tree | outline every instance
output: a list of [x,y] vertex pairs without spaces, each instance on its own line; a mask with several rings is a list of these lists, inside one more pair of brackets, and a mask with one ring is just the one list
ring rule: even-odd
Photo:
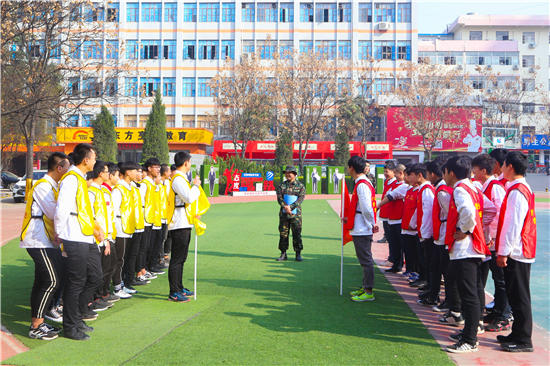
[[211,81],[211,86],[215,91],[214,99],[216,104],[215,113],[212,117],[213,121],[228,131],[234,144],[235,154],[245,158],[246,149],[249,141],[260,140],[264,138],[273,116],[273,98],[269,93],[267,77],[257,57],[251,55],[250,57],[242,58],[241,62],[232,67],[229,62]]
[[275,69],[274,73],[275,79],[272,86],[273,93],[277,98],[277,102],[280,121],[286,129],[294,132],[295,139],[298,143],[299,170],[302,171],[307,154],[309,141],[323,132],[332,118],[331,113],[336,105],[338,100],[337,68],[335,63],[327,58],[324,54],[311,52],[307,53],[299,52],[275,58]]
[[275,157],[274,165],[281,167],[293,164],[293,144],[292,133],[286,130],[282,130],[276,142]]
[[467,102],[472,88],[464,80],[464,75],[457,69],[449,69],[444,66],[407,63],[404,66],[409,83],[403,85],[395,90],[396,104],[406,106],[406,108],[399,108],[398,117],[404,121],[404,128],[412,130],[414,134],[421,136],[424,150],[431,161],[433,150],[443,138],[453,141],[458,140],[459,135],[452,135],[446,136],[445,124],[457,118],[461,107]]
[[169,164],[169,154],[168,141],[166,131],[166,121],[165,106],[163,105],[160,93],[156,92],[154,102],[146,124],[143,141],[143,147],[142,162],[144,162],[150,158],[157,158],[162,163]]
[[109,162],[117,162],[117,154],[118,148],[115,128],[114,125],[114,118],[106,107],[102,105],[101,111],[92,122],[93,132],[93,144],[96,149],[98,155],[97,159]]
[[349,143],[349,139],[348,135],[344,129],[338,131],[335,141],[335,146],[334,161],[335,165],[342,165],[346,166],[348,161],[350,158]]

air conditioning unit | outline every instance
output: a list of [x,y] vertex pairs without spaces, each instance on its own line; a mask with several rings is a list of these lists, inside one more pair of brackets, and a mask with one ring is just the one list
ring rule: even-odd
[[387,22],[383,22],[378,24],[378,30],[385,31],[389,30],[390,28],[390,24],[392,23]]
[[457,68],[459,70],[463,70],[463,66],[462,65],[458,65]]
[[487,88],[487,93],[490,94],[494,91],[490,88],[488,90]]
[[536,44],[534,43],[529,43],[528,47],[531,49],[534,49],[536,46]]
[[513,68],[513,70],[517,70],[515,71],[519,70],[519,66],[518,65],[514,65]]
[[532,67],[530,68],[529,69],[529,73],[535,73],[535,69]]

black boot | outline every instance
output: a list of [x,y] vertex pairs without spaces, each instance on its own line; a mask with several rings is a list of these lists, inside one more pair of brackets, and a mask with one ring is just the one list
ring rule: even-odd
[[302,257],[301,256],[301,252],[299,251],[296,252],[296,256],[295,260],[298,261],[303,261]]
[[278,259],[277,257],[277,261],[283,261],[287,260],[287,256],[286,252],[281,252],[281,255]]

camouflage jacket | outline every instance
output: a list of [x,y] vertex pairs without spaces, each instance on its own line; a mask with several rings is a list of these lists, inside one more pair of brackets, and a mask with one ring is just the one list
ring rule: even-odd
[[298,196],[298,198],[295,202],[290,205],[291,210],[296,209],[296,216],[301,216],[301,205],[305,197],[306,192],[305,187],[302,183],[296,180],[292,183],[286,181],[282,182],[276,189],[277,197],[278,202],[281,207],[280,214],[284,214],[283,207],[286,205],[284,201],[284,196],[285,194]]

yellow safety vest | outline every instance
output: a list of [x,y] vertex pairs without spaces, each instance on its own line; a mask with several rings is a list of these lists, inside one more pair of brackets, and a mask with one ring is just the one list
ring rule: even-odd
[[159,227],[162,225],[160,207],[161,204],[160,199],[160,192],[157,185],[153,183],[146,179],[144,179],[141,184],[146,184],[147,188],[145,196],[145,208],[144,217],[146,222],[155,226]]
[[89,200],[87,183],[85,179],[77,173],[73,171],[69,171],[61,178],[60,183],[68,176],[71,175],[75,176],[77,179],[77,186],[76,199],[77,211],[76,213],[72,212],[69,214],[76,216],[80,225],[81,231],[84,235],[89,236],[93,235],[94,221],[94,217],[92,212],[92,208]]
[[160,202],[160,210],[161,220],[166,220],[167,218],[167,204],[168,194],[165,185],[162,183],[157,186],[159,186]]
[[[187,183],[187,180],[179,173],[175,173],[170,179],[170,185],[166,207],[166,210],[167,224],[171,224],[175,210],[176,207],[175,202],[176,195],[174,189],[173,191],[172,183],[174,179],[178,176],[182,177]],[[185,204],[181,205],[183,206],[177,206],[184,208]]]
[[30,221],[33,218],[37,219],[41,219],[44,225],[46,235],[52,242],[54,239],[55,233],[53,220],[49,219],[44,213],[40,216],[32,216],[32,205],[34,202],[34,197],[33,195],[35,187],[42,183],[48,183],[51,187],[54,194],[55,199],[57,202],[58,193],[57,189],[47,180],[43,178],[37,181],[32,187],[29,193],[28,197],[31,197],[33,199],[28,199],[26,203],[25,212],[23,220],[22,231],[21,230],[20,240],[23,241],[26,235]]
[[[89,191],[93,193],[95,197],[93,208],[95,219],[99,226],[103,231],[105,235],[105,238],[107,238],[108,234],[109,225],[107,208],[105,200],[103,193],[101,189],[93,186],[88,187]],[[96,243],[100,245],[100,243],[96,238]]]
[[114,223],[114,210],[112,206],[113,204],[111,192],[107,187],[103,186],[101,186],[101,191],[102,189],[103,193],[108,195],[111,208],[110,213],[110,217],[108,221],[110,223],[109,228],[110,230],[111,228],[111,235],[113,240],[116,239],[116,227]]
[[121,223],[122,231],[127,234],[131,235],[135,232],[136,226],[136,218],[134,204],[134,196],[132,190],[128,188],[121,184],[117,184],[114,189],[116,189],[121,192],[122,199],[120,207],[120,216],[117,217],[121,219]]
[[132,191],[134,199],[134,203],[135,223],[135,228],[136,230],[140,230],[144,229],[144,216],[143,203],[141,197],[140,190],[136,187],[132,186]]

